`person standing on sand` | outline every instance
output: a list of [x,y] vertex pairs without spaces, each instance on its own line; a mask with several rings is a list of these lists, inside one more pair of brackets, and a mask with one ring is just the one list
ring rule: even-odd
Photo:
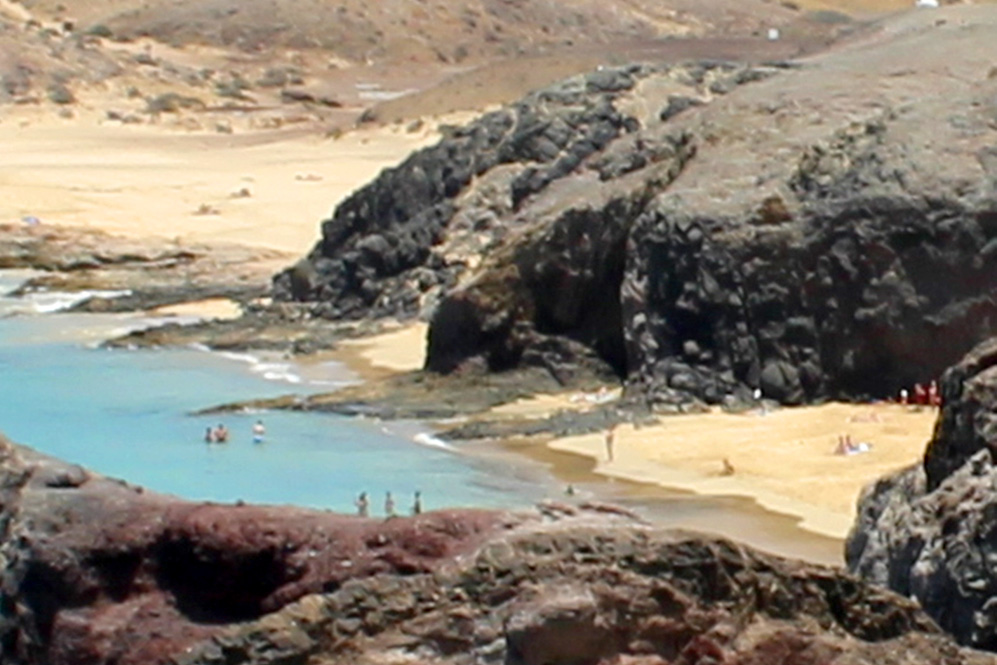
[[394,500],[390,491],[387,491],[385,499],[385,513],[386,517],[390,518],[395,516],[395,504]]
[[614,454],[615,432],[616,426],[614,423],[607,431],[605,438],[605,443],[607,459],[610,462],[614,461]]
[[414,502],[412,508],[412,515],[418,515],[422,513],[421,492],[417,490],[414,494]]
[[367,517],[369,513],[369,500],[366,492],[361,492],[355,503],[358,512],[358,516],[363,517]]
[[722,458],[722,469],[720,473],[721,476],[731,476],[735,474],[735,469],[727,457]]

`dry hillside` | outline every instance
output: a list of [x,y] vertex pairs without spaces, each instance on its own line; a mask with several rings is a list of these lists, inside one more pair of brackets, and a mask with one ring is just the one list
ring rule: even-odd
[[[793,57],[804,51],[818,49],[864,25],[877,14],[909,8],[911,0],[385,0],[69,0],[0,0],[0,102],[74,115],[93,110],[102,119],[132,123],[157,122],[192,130],[205,129],[223,131],[294,126],[321,127],[348,126],[367,109],[377,107],[367,116],[385,121],[405,120],[504,103],[561,78],[605,64],[690,58],[764,59]],[[772,44],[764,37],[772,26],[781,29],[780,44]]]

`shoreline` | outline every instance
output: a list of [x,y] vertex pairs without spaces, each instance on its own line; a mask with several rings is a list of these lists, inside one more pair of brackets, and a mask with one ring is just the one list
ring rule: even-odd
[[843,566],[844,543],[841,539],[802,528],[800,519],[792,515],[772,510],[745,496],[703,494],[694,490],[668,486],[652,480],[606,474],[598,471],[597,462],[590,456],[560,449],[543,441],[510,440],[496,444],[512,454],[548,468],[549,472],[564,483],[583,488],[599,499],[620,504],[662,527],[694,531],[730,538],[776,555],[827,565]]
[[[574,499],[588,498],[623,504],[661,525],[720,534],[774,553],[832,565],[842,565],[843,541],[854,520],[854,501],[863,486],[888,472],[918,461],[923,447],[909,443],[922,435],[926,444],[935,415],[930,409],[919,412],[893,405],[863,405],[835,403],[814,407],[779,408],[763,415],[715,414],[663,417],[659,424],[643,427],[621,426],[617,432],[616,459],[607,465],[602,433],[563,438],[543,437],[468,442],[457,453],[500,460],[513,458],[544,469],[557,484],[558,493],[571,484],[578,492]],[[656,460],[648,448],[662,454],[661,438],[683,428],[694,428],[717,438],[722,431],[746,431],[746,437],[772,441],[772,467],[793,470],[786,456],[826,466],[830,476],[819,478],[830,494],[854,492],[833,500],[833,507],[801,500],[798,496],[811,491],[804,479],[770,478],[754,474],[743,458],[757,455],[757,450],[737,441],[713,441],[712,446],[744,446],[741,458],[730,453],[738,470],[731,478],[703,467],[714,454],[705,444],[701,458],[690,457],[680,463],[663,455]],[[342,363],[363,382],[421,368],[426,324],[416,324],[346,343],[325,357]],[[785,429],[790,439],[801,433],[792,426],[802,419],[820,431],[829,427],[824,423],[842,421],[858,440],[872,439],[875,443],[871,454],[846,457],[832,455],[834,430],[785,445],[786,441],[773,441],[771,431]],[[578,408],[578,400],[563,394],[539,396],[493,409],[490,415],[539,417],[562,408]],[[427,429],[439,429],[439,423],[425,422]],[[573,498],[562,494],[561,499],[570,504]]]
[[[613,461],[608,460],[604,433],[549,439],[542,444],[552,451],[587,458],[595,476],[657,486],[669,491],[690,492],[703,497],[733,498],[753,503],[761,509],[794,521],[800,531],[843,541],[854,522],[856,504],[862,489],[885,475],[920,462],[938,413],[935,409],[908,407],[892,404],[851,404],[835,402],[817,406],[789,407],[733,415],[716,410],[709,413],[661,417],[659,423],[641,427],[622,425],[615,432]],[[835,437],[844,433],[871,445],[867,453],[846,456],[834,454]],[[569,401],[553,402],[549,396],[541,396],[549,411],[565,407]],[[507,413],[536,411],[529,402],[505,409]],[[724,472],[724,461],[731,465],[730,472]]]

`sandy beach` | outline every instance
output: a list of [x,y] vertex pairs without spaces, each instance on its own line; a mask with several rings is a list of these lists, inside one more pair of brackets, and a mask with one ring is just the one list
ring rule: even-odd
[[[853,522],[855,504],[862,489],[877,478],[920,461],[936,417],[935,409],[916,410],[892,404],[862,405],[833,403],[819,406],[776,409],[764,415],[757,411],[742,415],[719,412],[663,418],[661,424],[642,428],[621,425],[615,432],[612,462],[608,458],[604,434],[565,438],[548,443],[555,450],[584,455],[596,461],[596,473],[714,496],[738,496],[750,498],[769,510],[800,518],[800,527],[833,538],[844,538]],[[837,436],[845,434],[870,446],[867,452],[851,455],[834,454]],[[724,475],[724,459],[729,461],[734,473]]]
[[428,330],[428,324],[421,322],[414,322],[373,337],[343,341],[335,354],[355,371],[368,379],[373,375],[379,376],[389,373],[409,372],[422,369],[425,358],[426,337]]
[[320,237],[320,222],[330,215],[336,203],[387,167],[402,161],[411,151],[437,140],[429,125],[415,133],[396,127],[350,132],[337,139],[320,135],[265,131],[233,135],[104,122],[94,115],[65,120],[39,111],[6,115],[0,125],[4,157],[0,162],[0,220],[12,223],[32,216],[42,223],[90,227],[121,235],[164,238],[177,243],[231,242],[304,255]]

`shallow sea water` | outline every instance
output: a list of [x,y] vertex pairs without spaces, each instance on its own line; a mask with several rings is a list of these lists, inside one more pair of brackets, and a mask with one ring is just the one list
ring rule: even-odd
[[[426,509],[450,506],[517,507],[531,505],[551,490],[550,482],[518,465],[464,455],[434,440],[413,423],[390,424],[326,414],[279,412],[194,416],[189,413],[207,406],[241,399],[323,391],[351,379],[342,367],[331,362],[312,383],[301,381],[290,362],[235,354],[228,356],[196,349],[131,351],[99,349],[98,341],[148,321],[128,316],[41,313],[65,304],[65,295],[47,294],[28,299],[0,298],[0,433],[40,451],[155,490],[198,500],[292,504],[350,512],[358,492],[369,491],[374,514],[380,513],[385,491],[393,492],[400,513],[408,509],[414,490],[421,490]],[[223,421],[232,434],[228,444],[207,445],[203,440],[205,429]],[[0,272],[0,294],[6,293],[24,277],[20,274]],[[259,417],[267,424],[265,442],[254,445],[250,429]]]

